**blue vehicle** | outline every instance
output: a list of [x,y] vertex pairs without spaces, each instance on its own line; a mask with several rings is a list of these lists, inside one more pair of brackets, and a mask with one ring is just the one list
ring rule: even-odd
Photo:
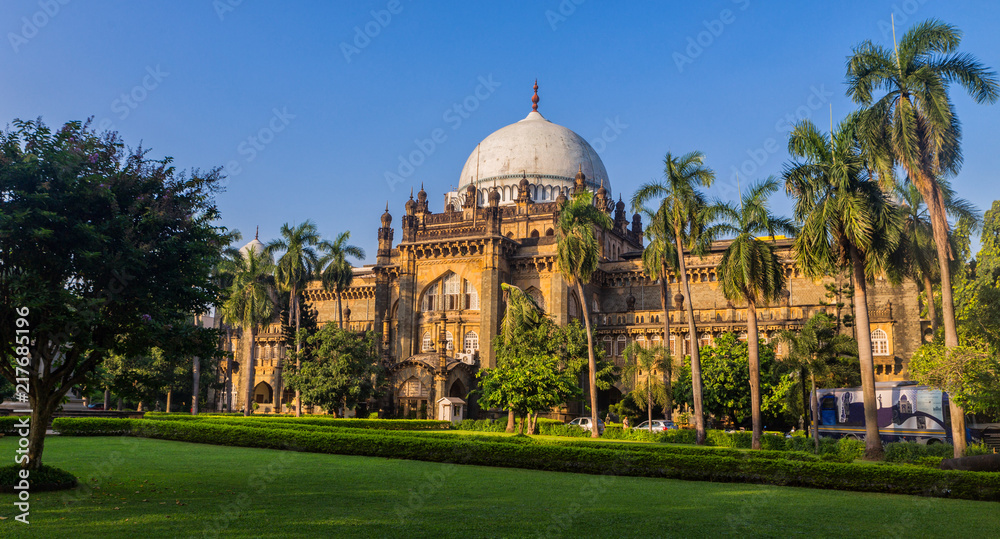
[[[948,395],[941,391],[909,381],[893,382],[875,382],[879,434],[884,443],[906,441],[927,444],[952,442],[951,425]],[[866,432],[862,388],[837,388],[833,389],[820,389],[816,391],[819,408],[819,436],[824,437],[847,437],[863,440]],[[970,429],[966,429],[968,441],[978,441],[969,435]]]

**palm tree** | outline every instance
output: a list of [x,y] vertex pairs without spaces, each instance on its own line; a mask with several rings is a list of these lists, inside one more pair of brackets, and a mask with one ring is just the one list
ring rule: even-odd
[[816,379],[827,374],[830,364],[843,357],[857,357],[857,343],[849,336],[838,331],[838,324],[836,320],[825,313],[820,312],[811,317],[799,331],[781,330],[778,334],[777,339],[788,344],[789,352],[785,360],[789,364],[797,366],[801,373],[800,380],[802,384],[803,396],[801,404],[804,412],[807,408],[805,393],[805,374],[808,373],[811,383],[812,434],[817,454],[819,450],[818,426],[819,422],[816,392],[817,384]]
[[669,351],[663,346],[647,348],[634,341],[626,347],[624,351],[625,362],[622,372],[622,377],[632,384],[633,399],[640,408],[647,411],[649,431],[652,432],[652,411],[654,403],[665,405],[668,398],[668,389],[661,377],[668,372],[670,358]]
[[595,234],[595,228],[610,229],[613,223],[608,215],[594,206],[592,202],[592,194],[586,190],[576,194],[564,204],[559,214],[556,228],[557,244],[557,266],[559,271],[570,285],[575,287],[580,299],[588,342],[589,385],[592,425],[591,436],[599,438],[597,400],[596,371],[597,367],[594,352],[593,337],[583,285],[589,282],[593,273],[597,269],[600,255],[599,243]]
[[671,385],[672,381],[672,361],[670,346],[670,326],[669,309],[671,298],[669,288],[669,280],[670,270],[675,270],[677,266],[676,244],[672,236],[667,214],[661,206],[660,211],[653,212],[644,208],[642,213],[646,214],[649,224],[643,233],[649,242],[642,254],[643,269],[652,281],[659,280],[661,305],[663,312],[663,342],[665,350],[665,366],[666,400],[664,406],[664,417],[671,421],[673,408]]
[[[922,288],[926,298],[929,318],[931,322],[933,333],[936,334],[939,326],[936,309],[933,285],[940,277],[936,261],[937,251],[933,238],[933,229],[923,197],[913,183],[896,186],[896,196],[904,214],[904,235],[907,239],[908,252],[907,259],[909,263],[907,274]],[[951,218],[967,220],[972,231],[977,230],[982,218],[975,207],[970,202],[956,197],[947,180],[938,180],[941,188],[946,211]],[[954,251],[955,245],[949,246]],[[949,241],[953,239],[949,234]]]
[[[270,258],[279,251],[285,252],[278,260],[275,269],[275,277],[279,290],[289,293],[289,321],[294,314],[295,323],[296,359],[296,368],[301,367],[301,360],[298,356],[301,352],[301,338],[299,334],[301,319],[299,311],[300,294],[307,284],[318,265],[317,255],[313,247],[319,243],[320,239],[316,225],[309,220],[294,228],[284,223],[280,231],[281,238],[273,240],[267,245],[265,251]],[[277,403],[276,411],[281,412],[283,392],[283,361],[279,353],[275,372]],[[300,392],[296,390],[295,399],[295,415],[300,418],[301,412]]]
[[[506,306],[502,320],[500,334],[505,345],[509,346],[513,341],[516,335],[538,327],[544,320],[545,315],[531,296],[518,287],[505,283],[500,284]],[[512,433],[515,429],[515,415],[512,408],[508,412],[508,420],[505,432]],[[522,431],[524,426],[522,422]]]
[[334,242],[323,241],[319,244],[319,248],[324,254],[319,264],[322,268],[321,277],[324,289],[328,291],[335,291],[337,295],[338,316],[340,329],[344,329],[342,302],[342,295],[350,287],[353,280],[353,266],[348,262],[347,257],[362,259],[366,256],[361,248],[347,244],[350,237],[350,231],[345,231],[338,235]]
[[789,164],[784,174],[787,192],[796,199],[794,217],[802,227],[795,241],[796,258],[805,273],[815,278],[827,275],[833,270],[852,268],[854,284],[854,305],[866,422],[866,459],[877,460],[882,457],[882,444],[879,435],[874,380],[874,368],[867,298],[867,282],[879,275],[886,275],[893,281],[899,281],[901,266],[896,259],[901,251],[902,215],[881,189],[872,173],[873,165],[865,157],[858,126],[860,115],[855,112],[845,119],[829,137],[823,134],[808,120],[798,123],[790,134],[789,151],[793,158],[803,159]]
[[244,416],[249,416],[252,410],[254,373],[255,365],[255,338],[260,327],[271,320],[275,313],[274,280],[273,276],[274,264],[267,252],[257,252],[256,246],[251,246],[242,257],[227,261],[225,270],[234,276],[228,297],[222,307],[224,321],[242,330],[247,350],[244,364],[245,400]]
[[242,234],[237,230],[227,231],[223,238],[223,247],[220,258],[213,269],[212,276],[212,281],[222,292],[215,305],[214,325],[216,329],[223,330],[225,335],[223,347],[226,354],[226,362],[225,383],[223,388],[225,408],[227,412],[232,409],[233,369],[232,342],[232,326],[223,322],[223,317],[221,311],[222,306],[228,296],[233,280],[233,275],[227,270],[233,267],[234,261],[243,257],[239,250],[234,244],[242,239]]
[[[914,183],[928,206],[941,281],[942,311],[945,346],[951,348],[959,345],[955,316],[950,263],[953,258],[950,244],[946,205],[940,181],[944,175],[957,173],[962,163],[960,124],[949,95],[949,83],[956,82],[964,88],[976,103],[995,103],[1000,93],[996,75],[970,54],[957,52],[963,34],[956,27],[931,19],[918,24],[905,33],[898,45],[894,42],[891,51],[867,40],[855,48],[847,66],[848,94],[857,103],[869,107],[865,114],[865,128],[871,135],[885,140],[892,158],[906,170],[910,182]],[[954,403],[950,403],[955,456],[961,456],[965,448],[965,430],[964,411]],[[873,95],[874,91],[885,92],[880,98]]]
[[705,444],[705,435],[703,410],[701,369],[697,336],[694,320],[690,286],[684,256],[685,248],[693,255],[698,256],[705,253],[717,231],[711,224],[718,209],[709,203],[698,187],[710,187],[715,177],[714,171],[704,165],[704,154],[694,151],[678,157],[667,152],[665,159],[665,180],[650,182],[642,185],[632,198],[632,206],[637,211],[644,209],[647,203],[658,199],[657,210],[665,215],[665,228],[674,242],[675,254],[677,258],[677,271],[681,279],[681,285],[688,300],[687,305],[688,333],[691,351],[692,388],[697,444]]
[[[747,301],[747,328],[752,417],[752,449],[761,449],[762,424],[761,418],[759,346],[759,335],[756,314],[756,306],[761,303],[767,304],[778,299],[785,284],[784,270],[773,245],[773,236],[778,232],[794,235],[795,228],[790,220],[773,216],[768,207],[767,198],[779,189],[777,180],[771,177],[751,187],[741,199],[740,207],[723,206],[721,212],[724,220],[728,222],[724,227],[736,236],[723,254],[718,270],[720,286],[725,297],[731,301]],[[771,240],[760,239],[762,235],[771,236]]]

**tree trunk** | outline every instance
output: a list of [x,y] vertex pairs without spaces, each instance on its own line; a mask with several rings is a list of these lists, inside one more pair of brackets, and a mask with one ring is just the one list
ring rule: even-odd
[[810,374],[812,391],[810,397],[812,417],[812,434],[814,442],[814,449],[816,454],[819,454],[820,450],[819,430],[819,409],[818,398],[816,390],[815,374]]
[[[300,309],[298,301],[298,297],[295,297],[295,304],[296,330],[296,372],[301,372],[301,341],[298,334],[301,323]],[[295,389],[295,417],[301,417],[301,393],[299,389]]]
[[22,462],[22,469],[38,470],[42,464],[42,456],[44,448],[46,430],[61,399],[51,398],[46,402],[39,403],[32,393],[29,397],[31,409],[28,437],[28,443],[27,462]]
[[856,247],[851,246],[850,253],[853,268],[854,286],[854,306],[856,325],[856,329],[865,415],[865,423],[866,429],[865,442],[866,446],[864,458],[868,460],[881,460],[883,456],[883,449],[879,433],[878,414],[875,386],[873,355],[867,298],[867,283],[864,271],[864,263]]
[[665,373],[666,393],[667,398],[664,410],[664,416],[666,420],[672,420],[673,403],[672,386],[672,370],[673,364],[672,351],[670,348],[670,327],[669,308],[670,302],[667,267],[665,263],[661,263],[661,305],[663,310],[664,336],[663,345],[668,352],[666,358],[667,372]]
[[505,432],[509,433],[513,433],[516,427],[514,411],[509,409],[508,414],[508,419],[506,427]]
[[[805,424],[805,420],[809,415],[809,410],[810,402],[806,382],[807,372],[805,368],[800,368],[800,378],[802,393],[801,405],[802,407],[802,416],[800,416],[800,422],[799,426],[800,430],[806,430]],[[810,423],[811,425],[811,418]]]
[[748,303],[747,327],[748,345],[749,378],[751,397],[752,432],[752,449],[757,450],[761,449],[762,424],[761,417],[760,373],[759,356],[759,342],[755,303],[751,299]]
[[680,241],[680,235],[675,233],[675,239],[678,255],[680,277],[686,294],[689,338],[691,343],[691,362],[692,392],[696,433],[696,443],[703,446],[706,440],[703,409],[703,395],[702,380],[699,351],[697,340],[696,328],[693,316],[693,304],[691,296],[690,285],[686,270],[683,247]]
[[[647,380],[647,401],[648,429],[651,434],[652,432],[652,408],[653,404],[652,393],[652,389],[650,385],[650,380]],[[650,378],[653,376],[651,371],[647,373],[647,377]]]
[[256,327],[251,326],[248,332],[247,356],[244,367],[244,378],[245,382],[244,393],[245,406],[243,411],[244,417],[248,417],[252,414],[252,409],[254,393],[255,357],[255,348]]
[[120,411],[124,411],[124,404],[123,399],[122,397],[118,397],[117,402],[117,410]]
[[[284,390],[283,375],[284,361],[282,355],[283,345],[278,348],[277,357],[274,374],[275,378],[275,395],[272,400],[275,404],[275,413],[278,414],[282,413],[282,397]],[[293,306],[296,302],[297,298],[297,291],[295,286],[293,285],[290,292],[289,309],[289,325],[291,322],[291,317]],[[296,328],[296,342],[298,339],[297,326]]]
[[589,317],[589,312],[583,286],[579,279],[576,279],[577,290],[580,296],[580,303],[582,307],[584,320],[587,333],[588,347],[588,356],[590,395],[592,425],[591,432],[591,438],[598,438],[600,435],[598,424],[596,373],[596,359],[594,355],[593,339]]
[[103,405],[103,410],[107,412],[110,408],[109,409],[110,403],[110,392],[108,388],[105,388],[104,392]]
[[169,413],[171,412],[172,398],[172,389],[168,389],[167,391],[166,398],[166,412]]
[[933,285],[929,275],[924,271],[923,280],[923,285],[925,290],[925,294],[927,299],[928,317],[930,321],[932,329],[932,334],[936,336],[939,323],[936,311],[936,305],[933,288]]
[[519,433],[519,435],[524,435],[526,420],[526,415],[522,414],[520,418]]
[[343,317],[342,302],[341,293],[338,289],[337,294],[337,301],[338,313],[339,327],[342,331],[344,328],[344,322]]
[[226,377],[224,390],[225,392],[224,398],[225,412],[232,412],[233,376],[233,359],[232,336],[232,329],[227,325],[226,330],[226,343],[225,347],[227,354],[226,363]]
[[193,385],[191,409],[191,414],[196,416],[199,412],[199,403],[200,381],[200,358],[196,356],[193,359]]
[[[965,420],[964,410],[959,406],[949,397],[949,409],[952,420],[951,425],[954,453],[954,458],[958,458],[963,457],[966,449]],[[956,421],[956,418],[961,418],[961,421]]]

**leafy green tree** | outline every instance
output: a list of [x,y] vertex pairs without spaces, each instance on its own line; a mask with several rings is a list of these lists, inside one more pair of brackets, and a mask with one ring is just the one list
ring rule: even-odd
[[[581,304],[588,342],[588,363],[590,400],[592,421],[595,426],[598,420],[597,399],[597,365],[594,351],[593,336],[583,284],[589,283],[592,276],[598,265],[600,253],[599,245],[595,232],[595,228],[608,229],[613,225],[609,216],[592,204],[592,195],[586,191],[582,191],[564,204],[560,212],[556,228],[557,246],[556,264],[559,271],[571,286],[575,285]],[[591,437],[599,437],[599,429],[592,429]]]
[[309,338],[310,345],[315,349],[316,357],[312,359],[303,359],[301,369],[288,375],[288,386],[301,394],[304,403],[320,407],[330,414],[337,415],[341,407],[348,410],[377,397],[380,389],[384,384],[384,370],[378,361],[376,346],[376,336],[374,332],[359,333],[343,330],[332,324],[327,324],[315,335]]
[[[813,435],[817,452],[819,448],[818,429],[818,404],[816,394],[817,378],[836,380],[832,383],[821,384],[825,387],[854,387],[854,383],[837,383],[838,366],[847,365],[849,371],[856,371],[857,343],[851,337],[840,332],[836,319],[825,313],[815,313],[799,331],[781,330],[776,339],[788,345],[788,354],[784,361],[790,367],[799,371],[799,379],[801,386],[801,408],[804,414],[807,409],[812,409],[813,425]],[[807,373],[811,386],[811,406],[807,406],[807,394],[806,383]]]
[[267,252],[258,252],[256,246],[251,246],[241,257],[227,261],[226,271],[233,275],[233,279],[226,302],[222,306],[223,318],[225,322],[241,329],[246,349],[242,367],[244,374],[244,416],[249,416],[252,412],[255,367],[256,337],[261,327],[271,321],[275,317],[276,293],[273,274],[274,264]]
[[752,427],[752,449],[760,450],[762,437],[759,351],[759,336],[756,307],[760,303],[767,304],[778,299],[785,284],[784,268],[778,257],[772,240],[760,239],[765,235],[773,238],[777,232],[793,235],[796,230],[790,220],[774,216],[769,210],[767,200],[778,188],[778,182],[773,177],[752,186],[741,199],[740,207],[723,206],[721,210],[722,218],[726,223],[725,229],[735,236],[723,254],[718,269],[720,286],[725,297],[731,301],[745,301],[747,305],[747,330],[749,349],[749,381],[751,393]]
[[994,201],[990,210],[985,213],[980,239],[981,247],[974,260],[968,260],[966,252],[967,248],[958,246],[958,244],[968,245],[968,228],[965,221],[960,220],[955,232],[957,258],[964,266],[955,277],[955,286],[958,309],[956,313],[961,343],[972,346],[985,344],[993,354],[1000,354],[1000,310],[995,306],[1000,305],[1000,201]]
[[796,124],[789,138],[789,152],[796,161],[788,166],[784,174],[786,190],[795,200],[794,216],[801,228],[794,244],[797,261],[807,275],[818,278],[849,267],[853,273],[854,305],[866,422],[866,459],[879,460],[883,451],[878,429],[873,360],[867,299],[867,284],[878,276],[885,275],[893,282],[899,282],[904,266],[900,260],[905,251],[901,246],[902,214],[880,187],[874,172],[872,162],[866,155],[858,128],[861,116],[855,113],[848,116],[828,138],[808,120]]
[[[204,313],[218,292],[209,277],[222,247],[214,196],[220,179],[219,169],[178,173],[169,159],[151,159],[146,148],[127,149],[115,133],[97,134],[87,125],[72,121],[53,133],[43,122],[14,120],[13,129],[0,133],[0,334],[0,372],[10,383],[28,377],[28,405],[32,409],[26,467],[34,470],[42,465],[46,426],[68,390],[85,382],[111,354],[139,354],[179,329],[192,313]],[[16,333],[27,328],[31,334]]]
[[[646,206],[655,202],[656,212],[663,213],[665,236],[674,240],[674,252],[677,258],[677,272],[687,301],[688,336],[690,340],[693,402],[697,444],[705,444],[705,436],[702,397],[702,377],[697,335],[694,318],[690,286],[684,256],[685,248],[694,256],[700,256],[706,252],[717,232],[712,223],[717,212],[716,206],[709,204],[705,195],[697,187],[710,187],[716,177],[714,171],[704,165],[704,156],[701,152],[693,151],[678,157],[668,152],[664,160],[665,180],[650,182],[642,185],[633,196],[632,205],[635,210],[649,212]],[[669,335],[665,335],[665,342],[669,343]]]
[[[945,347],[959,346],[954,304],[950,262],[953,258],[949,240],[949,226],[944,196],[940,179],[949,174],[957,174],[962,163],[960,123],[949,94],[950,83],[960,84],[977,104],[995,103],[1000,95],[996,72],[990,70],[970,54],[957,52],[963,34],[956,27],[932,19],[917,24],[908,30],[897,45],[894,30],[892,51],[867,40],[855,48],[848,62],[847,76],[848,94],[855,102],[868,107],[864,114],[864,127],[869,139],[883,140],[892,159],[906,170],[909,180],[917,187],[928,206],[941,281],[942,313]],[[965,448],[963,411],[953,404],[951,410],[955,455],[962,456]]]
[[[270,241],[265,250],[272,259],[279,251],[285,251],[276,262],[274,276],[279,290],[288,293],[290,314],[294,318],[296,331],[295,346],[296,355],[301,352],[301,340],[298,336],[301,320],[299,309],[301,293],[320,264],[314,246],[319,245],[320,239],[316,225],[309,220],[295,227],[283,224],[279,234],[283,237]],[[281,400],[283,393],[283,363],[280,354],[275,369],[277,404],[276,409],[281,412]],[[295,394],[295,417],[301,417],[301,395]]]
[[954,400],[958,406],[970,413],[1000,413],[1000,357],[993,353],[985,343],[981,342],[951,348],[935,343],[922,345],[911,359],[909,365],[910,376],[916,381],[948,393],[949,401]]
[[365,253],[361,248],[348,244],[350,237],[350,232],[346,231],[339,234],[333,242],[325,241],[320,242],[319,247],[320,251],[324,253],[320,261],[322,283],[325,290],[337,293],[338,318],[340,328],[344,328],[342,304],[342,294],[351,286],[353,279],[353,267],[347,258],[351,257],[361,259],[365,257]]
[[634,342],[625,347],[624,354],[625,363],[622,372],[622,378],[631,389],[632,399],[641,409],[647,412],[650,433],[652,430],[652,412],[654,403],[664,407],[669,400],[668,387],[663,378],[670,370],[669,364],[670,358],[669,350],[662,346],[647,348]]

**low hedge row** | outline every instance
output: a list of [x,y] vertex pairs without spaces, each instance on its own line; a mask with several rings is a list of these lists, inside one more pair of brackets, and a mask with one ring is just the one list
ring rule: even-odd
[[[712,454],[701,448],[702,454],[661,451],[658,447],[635,444],[605,444],[613,447],[590,446],[582,440],[573,445],[545,442],[518,437],[516,443],[490,443],[476,437],[401,436],[396,433],[347,430],[310,431],[217,424],[209,422],[137,420],[103,420],[59,418],[53,427],[62,432],[95,431],[85,423],[97,421],[119,421],[119,427],[107,423],[103,426],[129,431],[135,436],[199,443],[418,460],[569,472],[733,482],[765,483],[779,485],[1000,501],[1000,474],[934,470],[920,467],[822,462],[761,457],[758,452],[743,452],[738,456]],[[635,448],[623,450],[628,445]]]
[[246,418],[241,415],[223,414],[176,415],[160,414],[154,415],[146,414],[145,419],[157,420],[184,421],[248,421],[291,422],[303,425],[317,425],[350,428],[381,430],[445,430],[451,427],[450,421],[426,420],[337,418],[326,416],[311,416],[295,417],[291,415],[252,415]]
[[5,416],[0,418],[0,433],[7,435],[17,435],[17,427],[21,422],[23,416]]

